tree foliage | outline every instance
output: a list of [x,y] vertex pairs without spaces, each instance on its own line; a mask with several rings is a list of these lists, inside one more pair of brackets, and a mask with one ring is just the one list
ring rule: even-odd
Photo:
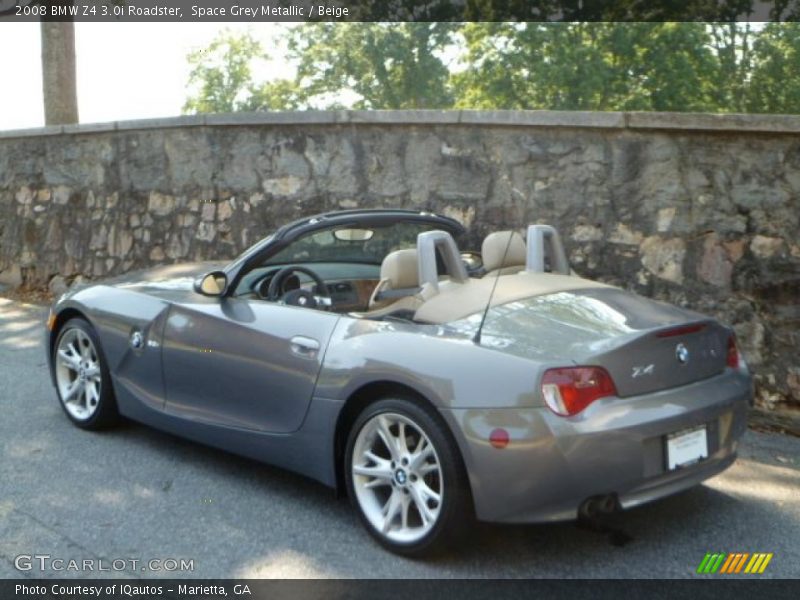
[[252,74],[253,60],[267,58],[260,43],[249,34],[238,35],[226,30],[213,40],[208,47],[190,53],[188,59],[191,69],[189,77],[189,88],[194,90],[184,105],[184,112],[230,112],[253,109],[252,97],[255,90]]
[[439,54],[450,44],[455,25],[448,23],[401,23],[393,24],[371,23],[318,23],[292,29],[289,42],[290,58],[298,62],[297,81],[311,103],[333,106],[337,104],[336,100],[328,100],[347,90],[356,95],[352,106],[366,109],[445,108],[453,105],[449,82],[450,71]]
[[484,108],[543,108],[572,110],[712,110],[711,87],[707,74],[713,70],[714,59],[705,25],[692,23],[590,23],[574,24],[558,23],[500,24],[475,23],[465,26],[463,33],[466,41],[465,70],[453,78],[458,89],[458,106]]
[[297,68],[294,78],[254,83],[250,67],[253,61],[267,58],[253,37],[223,34],[205,50],[190,55],[192,93],[185,107],[190,112],[253,110],[324,109],[348,107],[369,109],[440,108],[685,111],[800,113],[800,25],[793,23],[773,23],[760,27],[737,23],[637,22],[512,23],[508,22],[457,23],[434,22],[428,23],[317,23],[300,25],[286,31],[287,59]]
[[748,90],[746,109],[752,112],[769,113],[800,113],[800,23],[769,23],[754,42],[754,55],[751,80]]

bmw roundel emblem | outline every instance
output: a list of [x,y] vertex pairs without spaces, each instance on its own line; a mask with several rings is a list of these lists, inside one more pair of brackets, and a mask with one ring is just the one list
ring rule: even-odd
[[130,344],[132,348],[137,349],[141,349],[144,343],[144,339],[142,333],[139,331],[134,331],[131,335],[130,340]]
[[689,350],[683,343],[679,343],[676,347],[676,357],[678,361],[682,364],[688,363],[690,356]]

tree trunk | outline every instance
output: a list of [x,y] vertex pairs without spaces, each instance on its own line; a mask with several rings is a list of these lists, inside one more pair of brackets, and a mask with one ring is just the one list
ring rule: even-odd
[[41,26],[42,73],[45,120],[46,125],[74,124],[79,122],[76,85],[76,62],[74,28],[74,22],[46,22],[42,20]]

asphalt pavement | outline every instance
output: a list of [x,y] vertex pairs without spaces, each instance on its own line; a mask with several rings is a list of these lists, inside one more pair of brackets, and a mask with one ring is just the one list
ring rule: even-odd
[[[388,553],[375,544],[361,526],[345,499],[335,499],[331,490],[296,475],[164,434],[130,422],[106,433],[88,433],[75,428],[63,415],[48,376],[41,336],[46,309],[0,299],[0,578],[101,576],[276,577],[299,578],[610,577],[695,577],[695,570],[706,552],[770,552],[775,555],[762,577],[800,577],[800,438],[748,431],[736,464],[723,474],[687,492],[618,515],[610,525],[619,535],[582,528],[573,523],[538,526],[476,526],[466,545],[450,555],[434,560],[407,560]],[[107,572],[69,570],[69,559],[112,568]],[[191,561],[192,570],[164,571],[175,566],[169,559]]]

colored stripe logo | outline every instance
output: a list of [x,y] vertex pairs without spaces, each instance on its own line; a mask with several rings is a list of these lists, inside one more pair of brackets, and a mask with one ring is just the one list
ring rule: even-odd
[[706,553],[698,567],[696,572],[699,574],[762,574],[773,557],[773,553]]

